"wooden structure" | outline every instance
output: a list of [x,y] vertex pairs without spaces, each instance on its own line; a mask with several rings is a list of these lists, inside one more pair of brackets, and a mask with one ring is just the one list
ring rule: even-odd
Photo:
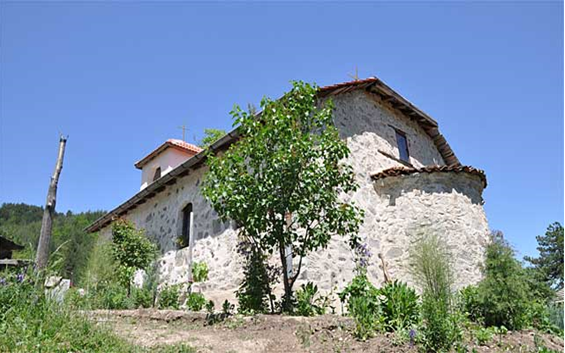
[[11,259],[12,257],[12,252],[18,250],[22,250],[24,247],[13,242],[8,239],[1,236],[0,237],[0,259]]

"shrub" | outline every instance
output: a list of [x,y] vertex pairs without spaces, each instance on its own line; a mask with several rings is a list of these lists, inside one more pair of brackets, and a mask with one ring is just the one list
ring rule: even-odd
[[483,280],[478,284],[477,297],[480,314],[486,326],[504,326],[513,330],[520,329],[528,325],[527,311],[532,299],[528,292],[528,287],[521,264],[514,257],[514,252],[504,239],[501,232],[493,232],[491,243],[487,246]]
[[174,285],[170,286],[166,285],[160,290],[158,304],[159,309],[179,309],[179,289],[178,285]]
[[202,282],[207,280],[208,278],[208,274],[209,272],[207,264],[204,262],[194,262],[192,265],[192,274],[193,282]]
[[325,306],[325,297],[321,297],[318,292],[318,287],[311,282],[309,282],[305,285],[301,285],[301,287],[296,293],[296,306],[295,313],[301,316],[306,316],[323,315],[326,309]]
[[150,288],[145,287],[139,288],[133,288],[131,294],[133,304],[135,308],[149,308],[153,307],[154,301],[154,297],[153,293]]
[[386,284],[381,288],[379,290],[381,300],[380,305],[386,330],[393,331],[408,327],[417,323],[419,316],[418,296],[413,288],[408,287],[405,283],[394,281]]
[[235,308],[235,305],[232,304],[226,299],[222,305],[222,312],[226,317],[232,315]]
[[475,340],[477,344],[481,346],[486,344],[490,342],[493,338],[494,334],[493,328],[489,328],[479,327],[478,329],[474,331]]
[[263,313],[269,311],[274,312],[274,296],[271,289],[276,280],[279,276],[278,272],[275,268],[268,266],[266,262],[267,258],[260,249],[251,242],[244,238],[237,244],[237,251],[244,259],[244,269],[243,267],[244,277],[242,282],[235,294],[239,304],[238,312],[245,314]]
[[483,324],[481,303],[479,297],[478,287],[471,285],[460,290],[459,295],[459,301],[460,309],[464,314],[467,318],[475,322]]
[[354,335],[360,339],[364,340],[374,335],[375,331],[379,328],[381,323],[379,322],[380,314],[379,291],[370,282],[365,273],[359,273],[352,281],[339,295],[341,302],[347,304],[347,308],[349,315],[353,317],[355,324],[355,328]]
[[411,250],[413,276],[421,286],[422,292],[421,314],[423,321],[422,334],[420,340],[426,350],[431,351],[449,351],[453,345],[461,339],[457,321],[458,317],[454,311],[452,292],[452,277],[450,256],[441,240],[435,235],[424,235]]
[[131,222],[121,219],[119,219],[112,224],[112,254],[117,266],[116,274],[119,281],[127,288],[129,293],[132,277],[135,271],[139,269],[146,269],[155,257],[157,252],[156,246],[147,238],[142,230],[137,230]]
[[548,315],[550,324],[557,330],[560,331],[560,334],[563,335],[564,325],[564,309],[563,304],[552,303],[548,305]]
[[206,304],[206,300],[203,294],[199,293],[194,293],[194,292],[189,294],[186,305],[189,310],[194,311],[200,311],[205,305]]

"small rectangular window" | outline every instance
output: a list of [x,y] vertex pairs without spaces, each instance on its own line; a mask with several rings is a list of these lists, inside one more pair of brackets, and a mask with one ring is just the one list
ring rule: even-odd
[[407,139],[406,134],[403,132],[398,130],[394,130],[396,131],[396,138],[399,151],[399,157],[402,161],[409,162],[409,155]]
[[193,212],[191,202],[182,210],[182,233],[181,238],[179,243],[179,247],[182,248],[189,246],[190,242],[191,230],[192,212]]
[[155,181],[161,177],[161,169],[162,168],[158,167],[155,172],[153,179],[153,181]]

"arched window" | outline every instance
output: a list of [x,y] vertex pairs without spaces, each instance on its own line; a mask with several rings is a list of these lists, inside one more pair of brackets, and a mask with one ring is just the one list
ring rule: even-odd
[[161,177],[161,169],[159,166],[155,171],[154,178],[153,176],[153,181],[155,181]]
[[190,203],[184,207],[182,211],[182,230],[180,242],[179,241],[180,248],[183,248],[189,246],[190,242],[192,219],[193,221],[193,208],[191,203]]

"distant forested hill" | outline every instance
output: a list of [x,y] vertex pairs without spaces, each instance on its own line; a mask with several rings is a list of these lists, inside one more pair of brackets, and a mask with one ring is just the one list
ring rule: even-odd
[[[72,278],[74,282],[77,282],[85,268],[88,259],[88,255],[96,242],[97,234],[88,234],[83,231],[85,227],[104,214],[104,211],[98,211],[79,213],[74,214],[70,211],[66,213],[57,213],[54,219],[53,232],[51,242],[51,252],[50,263],[55,264],[60,273],[67,278]],[[5,203],[0,206],[0,235],[4,236],[25,247],[25,250],[15,253],[13,257],[33,260],[40,232],[43,213],[43,207],[24,204]]]

